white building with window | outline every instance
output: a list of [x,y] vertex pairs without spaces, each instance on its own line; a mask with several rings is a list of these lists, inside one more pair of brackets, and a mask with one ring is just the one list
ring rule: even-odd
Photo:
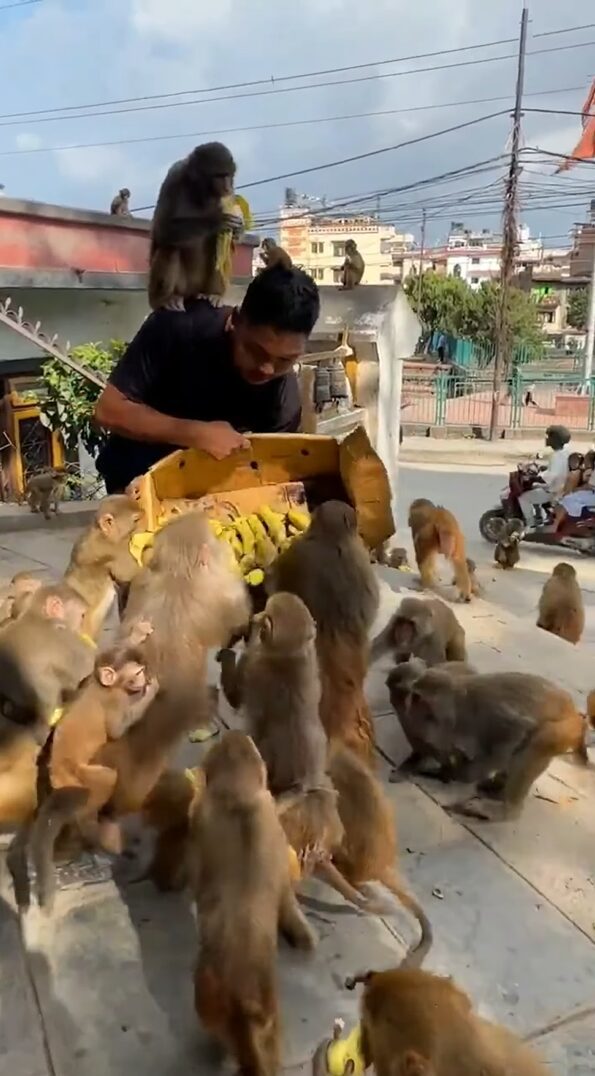
[[346,243],[350,239],[355,241],[365,263],[365,271],[362,284],[379,284],[391,278],[393,266],[392,252],[396,243],[413,243],[413,237],[399,234],[393,225],[387,224],[373,216],[331,216],[332,209],[326,209],[319,200],[296,197],[295,203],[283,205],[280,215],[279,243],[289,254],[294,262],[309,272],[318,283],[327,285],[340,284]]

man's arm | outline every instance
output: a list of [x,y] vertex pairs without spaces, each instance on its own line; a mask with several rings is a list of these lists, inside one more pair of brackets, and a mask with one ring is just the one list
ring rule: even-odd
[[[95,421],[102,428],[137,441],[176,445],[183,448],[193,448],[207,452],[218,459],[225,458],[234,451],[250,446],[248,440],[225,422],[204,422],[174,418],[151,407],[144,402],[159,377],[163,363],[169,364],[171,348],[163,331],[168,312],[158,312],[147,319],[112,372],[109,383],[98,398],[94,414]],[[176,312],[173,316],[180,318],[184,316]]]

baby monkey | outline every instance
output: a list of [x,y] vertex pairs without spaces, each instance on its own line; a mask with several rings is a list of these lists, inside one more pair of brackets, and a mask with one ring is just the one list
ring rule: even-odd
[[51,513],[58,514],[59,504],[62,499],[66,478],[66,472],[62,469],[58,468],[35,475],[28,480],[26,488],[26,495],[30,508],[33,513],[41,512],[46,520],[51,519]]
[[152,631],[150,623],[138,622],[125,640],[98,656],[93,673],[50,734],[38,760],[38,811],[29,835],[27,826],[17,835],[9,851],[8,859],[19,907],[28,907],[29,891],[26,864],[26,844],[29,836],[37,880],[38,899],[41,907],[51,909],[55,886],[53,867],[55,844],[66,825],[76,823],[86,839],[92,844],[101,844],[109,851],[121,850],[110,847],[111,823],[97,820],[97,814],[109,801],[117,781],[117,770],[94,763],[95,756],[108,741],[119,739],[142,718],[158,691],[158,681],[149,674],[144,651],[139,647]]

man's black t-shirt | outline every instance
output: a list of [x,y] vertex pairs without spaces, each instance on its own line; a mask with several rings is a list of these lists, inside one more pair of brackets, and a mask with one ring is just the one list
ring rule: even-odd
[[[295,432],[299,427],[301,412],[297,377],[292,373],[259,385],[253,385],[243,380],[233,365],[231,334],[224,329],[230,309],[212,307],[207,301],[197,300],[184,312],[161,310],[152,313],[144,323],[110,376],[110,383],[129,399],[175,418],[205,421],[226,421],[240,433]],[[99,454],[97,466],[105,481],[108,492],[119,491],[178,446],[136,441],[113,433]]]

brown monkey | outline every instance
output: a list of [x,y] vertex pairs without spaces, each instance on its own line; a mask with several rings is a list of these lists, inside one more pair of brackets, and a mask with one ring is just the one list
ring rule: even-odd
[[417,564],[422,587],[432,589],[436,584],[436,558],[440,553],[450,562],[454,571],[455,581],[461,601],[470,601],[472,592],[467,563],[464,538],[455,516],[448,510],[424,498],[418,498],[410,504],[408,523],[411,530]]
[[184,300],[203,295],[219,302],[228,283],[216,266],[218,236],[225,230],[237,235],[243,228],[243,217],[226,205],[233,197],[236,166],[230,151],[221,143],[214,142],[197,146],[185,160],[177,161],[170,169],[160,189],[152,223],[149,283],[149,302],[153,310],[163,307],[184,310]]
[[243,708],[247,728],[262,756],[267,768],[269,788],[278,799],[278,811],[287,839],[296,852],[304,875],[315,873],[359,908],[377,914],[387,914],[387,906],[368,900],[345,881],[332,862],[333,850],[342,842],[344,834],[337,809],[337,795],[327,775],[327,740],[319,716],[321,691],[317,665],[315,624],[304,603],[295,594],[278,592],[268,599],[264,612],[253,618],[249,642],[236,670],[233,650],[221,651],[222,686],[231,705]]
[[474,806],[474,802],[456,805],[450,810],[487,820],[511,819],[518,816],[533,783],[546,769],[552,758],[571,750],[585,759],[585,721],[568,693],[544,678],[526,673],[481,674],[454,678],[446,672],[431,669],[412,684],[409,706],[410,719],[430,752],[447,761],[453,756],[464,761],[458,763],[458,775],[461,780],[478,782],[478,791],[501,798],[501,803]]
[[127,188],[122,188],[113,199],[110,206],[110,214],[118,216],[130,216],[129,201],[131,194],[130,190]]
[[9,584],[4,597],[0,605],[0,627],[17,618],[27,607],[33,594],[43,585],[43,580],[37,575],[28,571],[23,571],[15,574]]
[[395,547],[389,550],[384,546],[380,546],[373,550],[371,554],[371,562],[391,567],[397,570],[409,570],[408,556],[405,548],[401,547]]
[[[435,777],[446,783],[456,778],[457,762],[464,762],[464,758],[457,759],[454,755],[447,760],[433,752],[432,747],[425,742],[418,724],[411,716],[409,704],[413,686],[426,672],[428,667],[425,661],[415,657],[394,666],[386,680],[391,702],[406,737],[412,749],[412,753],[401,768],[428,776]],[[455,678],[476,674],[476,670],[465,661],[446,661],[433,666],[436,670],[444,672]],[[397,779],[398,770],[392,770],[391,780]]]
[[400,605],[383,630],[372,643],[370,659],[373,663],[391,649],[395,664],[404,661],[411,657],[421,658],[427,665],[435,665],[447,661],[466,661],[467,656],[466,649],[465,632],[450,607],[438,599],[423,599],[408,597],[402,600]]
[[[376,1076],[546,1076],[549,1071],[534,1051],[507,1029],[474,1014],[470,999],[452,980],[418,969],[401,968],[360,974],[345,982],[349,990],[362,981],[365,985],[361,1005],[361,1048],[364,1067],[373,1067]],[[324,1076],[323,1072],[314,1070],[313,1076]]]
[[50,722],[57,709],[72,698],[81,681],[91,673],[96,658],[93,643],[81,633],[87,606],[81,596],[64,582],[41,587],[30,597],[28,608],[0,632],[0,711],[9,721],[26,729],[44,743]]
[[580,641],[585,625],[585,616],[582,595],[574,567],[568,563],[560,562],[554,568],[551,576],[544,585],[539,601],[537,626],[575,645]]
[[358,250],[356,242],[350,239],[345,242],[345,259],[342,268],[342,288],[345,290],[352,290],[355,286],[359,285],[363,277],[365,269],[365,263],[361,254]]
[[370,882],[379,882],[395,896],[417,919],[421,928],[420,942],[409,950],[404,962],[408,966],[420,966],[432,946],[432,928],[427,916],[417,901],[407,891],[402,884],[396,869],[398,854],[396,829],[393,808],[380,783],[363,761],[343,745],[337,744],[331,748],[328,773],[338,794],[338,810],[344,829],[344,838],[333,857],[336,867],[348,882],[357,889]]
[[41,512],[46,520],[51,519],[51,512],[58,514],[60,502],[63,496],[65,483],[67,476],[65,470],[61,468],[40,473],[29,478],[26,487],[26,494],[29,505],[33,513]]
[[268,593],[280,590],[296,593],[304,602],[317,624],[317,645],[322,687],[320,716],[328,738],[344,741],[371,762],[373,758],[374,736],[370,710],[364,694],[364,684],[368,663],[368,635],[378,610],[379,600],[378,582],[366,548],[357,533],[356,513],[352,507],[340,501],[327,501],[314,511],[309,529],[282,552],[267,573],[265,583]]
[[[472,596],[481,597],[483,593],[483,588],[478,579],[477,574],[477,567],[475,561],[470,558],[466,558],[466,562],[470,583]],[[456,576],[453,580],[453,585],[456,585]]]
[[[40,757],[39,766],[47,769],[47,775],[40,774],[40,781],[49,785],[49,794],[39,805],[37,817],[31,830],[30,843],[35,867],[39,905],[50,909],[54,895],[53,861],[55,844],[64,828],[75,821],[91,843],[101,844],[110,851],[119,852],[120,848],[110,846],[97,822],[97,813],[109,800],[117,780],[117,772],[93,761],[101,747],[111,740],[116,740],[143,717],[158,688],[157,681],[150,677],[145,658],[139,647],[126,640],[98,656],[94,672],[56,726]],[[22,872],[26,875],[26,859],[21,860],[21,877],[18,877],[18,849],[25,846],[22,832],[13,842],[11,864],[17,894],[24,892]]]
[[275,239],[269,237],[262,240],[260,256],[266,269],[275,266],[280,266],[284,269],[292,269],[292,261],[289,255],[282,247],[278,245]]
[[200,923],[201,945],[194,979],[196,1012],[203,1025],[233,1056],[241,1073],[252,1076],[277,1076],[280,1070],[280,1037],[276,974],[277,935],[279,929],[295,947],[310,951],[317,939],[300,910],[291,883],[287,844],[267,783],[266,768],[250,737],[233,730],[211,749],[204,763],[206,787],[202,802],[193,819],[190,855],[195,897]]
[[85,617],[84,629],[92,638],[96,638],[116,594],[116,584],[128,585],[140,569],[129,548],[130,539],[135,530],[140,528],[143,514],[137,503],[127,496],[118,494],[106,497],[100,502],[93,521],[74,544],[64,580],[81,595],[90,606]]
[[497,565],[505,570],[514,568],[520,559],[519,545],[522,539],[523,527],[520,521],[515,519],[507,521],[502,534],[496,546],[494,554],[494,560]]

